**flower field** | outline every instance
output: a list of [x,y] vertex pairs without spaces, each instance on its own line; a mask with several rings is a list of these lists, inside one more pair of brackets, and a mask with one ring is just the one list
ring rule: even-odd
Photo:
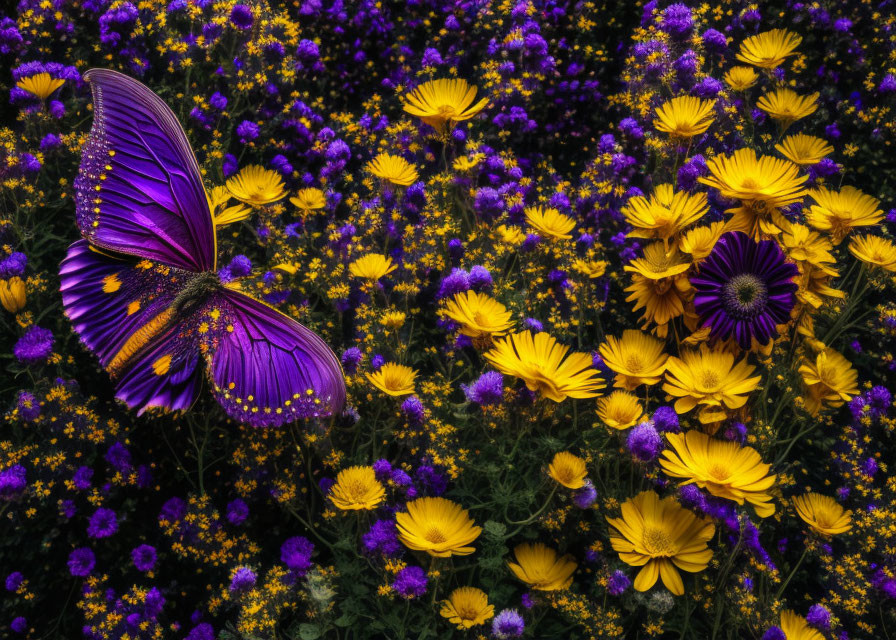
[[891,0],[719,2],[508,0],[41,0],[21,0],[0,13],[0,431],[0,637],[16,638],[243,640],[478,639],[864,640],[896,638],[896,4]]

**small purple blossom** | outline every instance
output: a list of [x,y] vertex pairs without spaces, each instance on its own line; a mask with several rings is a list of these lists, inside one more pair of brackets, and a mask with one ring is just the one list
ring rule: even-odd
[[521,637],[525,628],[525,623],[522,617],[516,609],[504,609],[496,615],[492,622],[492,636],[498,640],[509,640],[513,638]]
[[663,441],[653,425],[648,422],[644,422],[634,427],[630,432],[627,439],[627,446],[629,450],[635,458],[642,462],[649,462],[655,460],[663,449]]
[[39,327],[35,325],[30,327],[26,332],[16,343],[13,348],[13,352],[17,360],[21,363],[31,365],[45,362],[51,355],[54,343],[54,339],[52,331]]
[[398,572],[392,584],[392,588],[402,597],[406,599],[410,599],[424,595],[427,589],[428,581],[426,574],[422,568],[417,566],[408,566]]
[[83,577],[90,575],[95,565],[95,556],[91,549],[84,547],[73,550],[70,555],[68,561],[68,565],[69,571],[72,576]]
[[115,534],[118,529],[117,517],[115,511],[110,509],[101,507],[91,516],[88,527],[87,532],[91,538],[98,539],[109,537]]

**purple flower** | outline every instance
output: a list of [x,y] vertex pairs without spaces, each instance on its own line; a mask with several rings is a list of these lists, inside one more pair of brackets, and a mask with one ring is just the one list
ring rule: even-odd
[[586,478],[584,486],[574,491],[573,497],[573,501],[576,506],[581,509],[586,509],[593,505],[597,498],[597,492],[591,480]]
[[727,39],[725,35],[717,30],[713,29],[707,29],[702,35],[702,39],[705,47],[714,53],[719,53],[725,50],[727,46]]
[[91,516],[87,531],[88,535],[92,538],[97,539],[105,538],[114,535],[118,529],[118,524],[116,515],[113,510],[106,508],[100,508]]
[[419,426],[423,424],[425,420],[425,407],[420,399],[416,395],[412,395],[405,400],[400,407],[407,420],[409,425],[414,426]]
[[669,406],[662,406],[657,408],[652,417],[653,422],[656,429],[661,432],[671,432],[676,433],[680,432],[679,419],[677,414],[673,408]]
[[611,595],[618,596],[625,592],[632,585],[631,581],[623,571],[615,570],[608,580],[608,590]]
[[831,615],[830,611],[820,604],[816,604],[811,606],[807,614],[806,619],[809,624],[818,628],[826,631],[830,629],[831,621]]
[[891,93],[896,92],[896,74],[889,73],[884,76],[877,90],[882,93]]
[[709,326],[712,338],[725,339],[733,336],[742,348],[749,349],[754,338],[762,345],[778,335],[776,325],[786,323],[796,302],[795,293],[798,287],[792,280],[798,273],[796,266],[787,262],[778,244],[773,241],[755,241],[742,232],[729,232],[723,234],[701,267],[700,273],[691,277],[691,283],[695,290],[694,304],[702,326]]
[[649,462],[656,459],[663,448],[663,442],[661,437],[653,426],[648,422],[644,422],[634,427],[630,432],[627,439],[627,447],[635,458],[643,462]]
[[91,549],[84,547],[73,550],[70,555],[67,563],[71,576],[84,577],[90,575],[95,565],[95,556]]
[[186,640],[214,640],[215,634],[213,626],[209,623],[200,623],[192,629],[186,637]]
[[237,498],[227,504],[226,511],[226,518],[231,524],[236,526],[242,524],[246,519],[248,517],[249,511],[248,505],[241,498]]
[[303,576],[312,565],[310,558],[315,546],[308,539],[301,536],[297,536],[288,539],[281,545],[281,560],[287,567],[300,576]]
[[15,276],[23,276],[27,263],[27,257],[24,253],[18,252],[14,252],[7,257],[0,261],[0,278],[4,279],[8,279]]
[[52,352],[54,341],[52,331],[39,327],[35,325],[30,327],[26,332],[16,343],[13,348],[13,352],[17,360],[24,364],[34,364],[45,362]]
[[344,351],[341,357],[341,361],[344,368],[347,373],[354,373],[362,359],[363,355],[360,349],[356,347],[350,347]]
[[503,398],[503,376],[499,373],[494,371],[490,371],[483,374],[474,382],[470,385],[460,385],[468,401],[485,406],[499,404]]
[[678,38],[682,38],[688,35],[693,27],[693,19],[690,8],[681,3],[676,3],[667,7],[663,12],[660,22],[660,27],[672,36]]
[[116,442],[110,446],[105,455],[104,458],[115,470],[121,473],[128,473],[131,468],[131,456],[129,450],[120,442]]
[[230,21],[233,25],[240,29],[246,30],[252,27],[254,19],[252,10],[250,7],[243,4],[235,4],[231,11]]
[[234,573],[229,586],[229,591],[232,593],[236,593],[252,589],[256,583],[256,574],[250,569],[246,567],[240,567]]
[[24,466],[17,464],[0,472],[0,499],[6,500],[10,500],[20,495],[25,489],[27,485],[26,474],[26,470]]
[[146,572],[153,570],[157,560],[157,552],[153,546],[146,544],[142,544],[132,550],[131,555],[132,560],[135,566],[139,571]]
[[10,624],[11,630],[17,633],[24,633],[27,629],[27,618],[19,616],[14,618]]
[[762,635],[762,640],[786,640],[786,636],[782,629],[776,626],[772,626]]
[[92,478],[94,471],[90,468],[85,466],[81,466],[74,473],[72,481],[76,489],[83,491],[90,488]]
[[474,265],[469,272],[469,283],[471,288],[477,291],[489,291],[493,285],[493,281],[490,272],[484,266]]
[[14,571],[8,575],[5,581],[5,587],[7,591],[12,592],[16,592],[24,580],[24,577],[22,573],[18,571]]
[[372,554],[378,553],[383,555],[392,557],[400,555],[403,551],[403,547],[397,537],[397,530],[395,522],[391,520],[377,520],[371,526],[368,532],[362,535],[362,543],[367,553]]
[[17,398],[17,408],[23,421],[28,422],[35,420],[40,414],[41,410],[39,402],[33,394],[27,391],[20,391]]
[[241,143],[245,144],[250,141],[259,137],[259,128],[257,124],[247,120],[243,120],[237,127],[236,132]]
[[525,628],[525,623],[522,617],[516,609],[504,609],[492,620],[492,636],[498,640],[506,640],[521,637]]
[[392,587],[400,596],[406,599],[423,596],[426,592],[428,581],[426,574],[422,568],[417,566],[408,566],[398,572],[395,577]]

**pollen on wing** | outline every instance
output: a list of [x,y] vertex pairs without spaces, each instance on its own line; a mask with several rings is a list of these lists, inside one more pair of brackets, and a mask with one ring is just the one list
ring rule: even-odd
[[[325,408],[329,406],[329,399],[318,396],[313,389],[307,389],[302,393],[296,393],[279,407],[261,406],[256,403],[254,395],[250,394],[244,398],[231,393],[236,387],[236,382],[230,381],[225,388],[215,386],[215,390],[219,400],[225,408],[232,409],[241,414],[247,419],[251,417],[252,423],[261,426],[265,426],[281,422],[273,416],[280,416],[284,414],[292,415],[294,419],[302,419],[322,415]],[[271,416],[270,420],[261,419],[259,415]]]
[[119,278],[117,273],[105,277],[103,280],[103,293],[112,293],[117,292],[120,288],[122,283]]
[[167,354],[155,360],[152,365],[153,370],[156,375],[164,375],[168,373],[172,360],[172,356]]
[[139,300],[135,300],[128,304],[127,311],[127,315],[132,315],[141,309],[141,304]]

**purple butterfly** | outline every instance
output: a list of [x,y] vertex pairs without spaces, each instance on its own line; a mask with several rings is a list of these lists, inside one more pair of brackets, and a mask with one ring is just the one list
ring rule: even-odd
[[232,418],[256,426],[276,426],[300,418],[328,415],[341,411],[346,396],[340,361],[317,335],[279,311],[239,291],[239,283],[222,283],[216,271],[216,230],[195,156],[179,123],[165,103],[142,83],[110,70],[93,69],[84,76],[94,91],[94,120],[75,184],[77,222],[84,239],[73,243],[59,269],[64,308],[82,342],[95,353],[116,382],[116,397],[141,412],[154,407],[175,411],[190,407],[199,393],[204,368],[218,401]]

